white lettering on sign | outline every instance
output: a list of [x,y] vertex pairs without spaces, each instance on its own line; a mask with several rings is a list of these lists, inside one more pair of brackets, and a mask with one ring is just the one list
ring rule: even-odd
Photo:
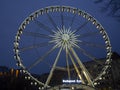
[[63,83],[81,83],[81,80],[63,80]]

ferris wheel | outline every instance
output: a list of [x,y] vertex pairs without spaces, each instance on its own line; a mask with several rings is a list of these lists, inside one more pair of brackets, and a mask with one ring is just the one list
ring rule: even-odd
[[[102,79],[102,77],[106,72],[110,65],[109,65],[111,61],[111,46],[109,38],[105,30],[101,24],[92,16],[86,12],[77,8],[72,7],[68,6],[50,6],[38,10],[29,15],[21,24],[19,28],[15,37],[14,46],[15,58],[17,62],[17,64],[23,71],[26,75],[25,79],[32,80],[30,84],[38,86],[39,89],[49,88],[57,84],[63,84],[62,79],[69,80],[80,80],[82,85],[83,84],[93,87],[95,86],[97,80]],[[99,71],[97,67],[97,66],[100,66]],[[97,74],[95,73],[93,72],[97,72]]]

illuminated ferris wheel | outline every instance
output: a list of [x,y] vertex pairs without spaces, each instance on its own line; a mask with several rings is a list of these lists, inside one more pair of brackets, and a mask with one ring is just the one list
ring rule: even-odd
[[[103,27],[96,19],[86,12],[76,8],[67,6],[49,6],[51,7],[46,7],[38,10],[29,15],[21,24],[15,37],[14,46],[15,58],[17,62],[17,64],[23,71],[26,75],[25,79],[32,80],[30,84],[38,86],[39,89],[49,88],[52,86],[56,85],[57,83],[62,85],[62,80],[80,80],[82,85],[87,85],[93,87],[95,86],[96,82],[98,79],[102,79],[102,77],[106,72],[106,71],[109,67],[111,55],[111,46],[109,38],[104,28]],[[99,71],[97,67],[97,66],[100,66]],[[91,70],[88,66],[92,66]],[[94,72],[98,72],[95,75]],[[102,59],[100,58],[104,58],[104,60]],[[86,64],[89,63],[89,65]],[[63,74],[58,74],[61,73]]]

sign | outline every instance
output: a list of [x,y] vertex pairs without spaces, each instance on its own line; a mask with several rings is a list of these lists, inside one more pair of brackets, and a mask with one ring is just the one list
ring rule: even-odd
[[61,82],[66,83],[81,83],[81,80],[64,80]]

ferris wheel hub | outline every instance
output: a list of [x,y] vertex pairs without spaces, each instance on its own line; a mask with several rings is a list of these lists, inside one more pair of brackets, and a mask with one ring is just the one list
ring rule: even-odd
[[63,34],[62,37],[63,42],[64,41],[68,41],[70,38],[71,37],[67,34]]
[[77,37],[78,35],[75,34],[74,31],[71,30],[71,28],[65,28],[65,26],[62,28],[56,27],[58,28],[57,32],[56,30],[52,36],[51,34],[52,40],[49,42],[51,42],[58,46],[58,47],[62,47],[63,49],[68,48],[68,49],[72,47],[76,47],[78,42],[79,41]]

